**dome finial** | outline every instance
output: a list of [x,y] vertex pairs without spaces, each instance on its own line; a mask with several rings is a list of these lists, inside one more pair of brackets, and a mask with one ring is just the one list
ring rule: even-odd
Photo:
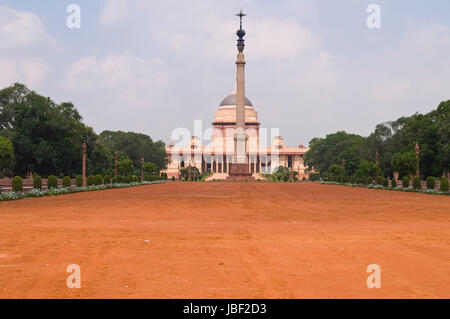
[[245,46],[244,42],[246,41],[242,38],[244,37],[246,33],[245,32],[242,28],[242,18],[246,16],[247,15],[243,13],[241,9],[240,12],[241,13],[236,14],[240,19],[240,28],[236,33],[239,38],[237,41],[238,43],[237,45],[239,52],[243,52]]

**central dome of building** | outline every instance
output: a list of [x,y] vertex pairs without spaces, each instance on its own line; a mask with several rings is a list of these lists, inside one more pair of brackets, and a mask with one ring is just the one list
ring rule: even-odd
[[[219,106],[221,107],[224,106],[236,106],[236,92],[232,92],[232,93],[223,99]],[[253,106],[250,100],[246,97],[245,100],[245,106],[248,106],[253,107]]]
[[[215,113],[213,125],[216,126],[236,126],[236,92],[232,92],[231,94],[224,98],[220,104],[218,109]],[[249,99],[245,97],[245,119],[246,127],[252,127],[259,126],[258,115]]]

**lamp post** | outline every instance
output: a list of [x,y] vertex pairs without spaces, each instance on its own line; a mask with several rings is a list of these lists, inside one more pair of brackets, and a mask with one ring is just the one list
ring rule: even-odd
[[86,162],[87,146],[86,141],[84,141],[82,146],[83,156],[82,172],[83,186],[85,186],[87,185],[86,174]]
[[375,154],[376,168],[376,179],[378,178],[378,174],[379,160],[379,153],[377,149]]
[[144,172],[143,168],[144,162],[144,158],[142,155],[141,160],[141,182],[145,181],[144,180]]
[[343,171],[343,177],[347,176],[346,175],[345,169],[346,161],[344,157],[342,161]]
[[119,153],[117,149],[115,152],[115,176],[117,179],[118,173],[117,167],[118,161],[118,155]]
[[415,146],[416,160],[416,177],[420,177],[419,166],[419,161],[420,147],[418,142],[417,141]]

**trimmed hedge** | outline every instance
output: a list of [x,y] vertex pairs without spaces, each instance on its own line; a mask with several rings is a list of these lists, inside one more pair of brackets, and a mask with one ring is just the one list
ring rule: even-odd
[[429,176],[426,181],[427,189],[433,189],[431,190],[435,189],[435,178],[431,176]]
[[69,176],[65,176],[62,181],[62,187],[66,188],[71,187],[71,178]]
[[95,185],[95,177],[93,175],[89,175],[87,178],[87,186],[91,186]]
[[446,177],[442,177],[441,180],[440,186],[440,190],[443,192],[448,192],[449,190],[449,181]]
[[395,178],[392,178],[391,181],[391,187],[395,188],[396,186],[397,188],[397,183]]
[[95,185],[102,185],[103,183],[103,179],[102,175],[97,174],[97,175],[94,176],[95,181]]
[[388,179],[383,177],[383,186],[385,187],[389,187],[389,180]]
[[133,176],[129,175],[128,175],[124,177],[123,177],[122,181],[125,183],[128,183],[126,184],[133,182]]
[[154,175],[145,175],[144,177],[144,181],[155,181],[160,180],[162,179],[158,176]]
[[109,185],[111,182],[111,177],[108,175],[107,174],[104,178],[104,183],[105,185]]
[[37,189],[33,189],[30,191],[25,193],[21,192],[16,192],[8,191],[0,193],[0,201],[4,201],[19,200],[25,198],[30,198],[46,196],[50,196],[67,194],[83,192],[92,191],[97,191],[109,189],[131,187],[144,185],[159,184],[166,182],[160,179],[159,181],[138,183],[124,184],[122,183],[108,186],[104,185],[96,186],[71,188],[53,188],[41,191]]
[[365,176],[361,178],[360,183],[360,184],[364,185],[368,185],[368,178]]
[[35,175],[33,178],[33,189],[36,189],[41,190],[42,188],[42,177],[38,175]]
[[419,190],[422,188],[421,185],[421,181],[419,177],[414,177],[413,180],[413,188]]
[[376,184],[379,185],[383,185],[383,177],[382,176],[378,176],[376,179]]
[[410,181],[409,177],[405,176],[402,179],[402,184],[403,188],[408,188],[409,186],[409,181]]
[[22,192],[23,188],[23,179],[19,176],[15,176],[12,181],[12,188],[13,192]]
[[56,176],[52,175],[50,175],[47,180],[47,187],[48,189],[53,188],[58,188],[58,178]]
[[83,185],[83,179],[82,175],[77,175],[75,179],[76,183],[76,187],[82,187]]

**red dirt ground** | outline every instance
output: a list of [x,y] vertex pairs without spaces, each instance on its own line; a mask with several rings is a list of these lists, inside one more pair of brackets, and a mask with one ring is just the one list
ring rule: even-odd
[[[0,298],[383,298],[450,298],[450,197],[305,183],[183,183],[169,182],[164,184],[0,203]],[[81,268],[81,289],[68,289],[66,284],[68,264],[78,264]],[[369,289],[366,285],[368,264],[379,264],[381,268],[381,289]]]

